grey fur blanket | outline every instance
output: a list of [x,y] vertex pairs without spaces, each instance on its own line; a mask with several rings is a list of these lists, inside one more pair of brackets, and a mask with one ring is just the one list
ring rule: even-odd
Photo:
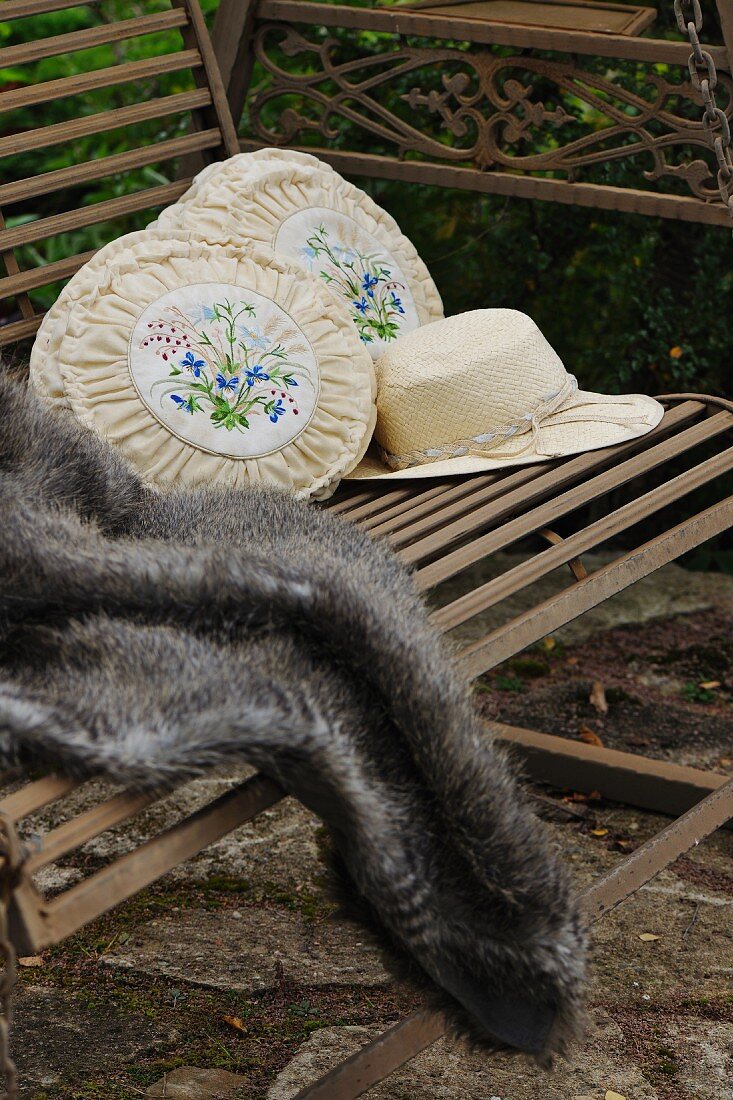
[[449,654],[431,626],[408,574],[391,553],[352,525],[276,490],[204,491],[161,495],[147,490],[115,452],[64,414],[47,412],[25,388],[0,373],[0,763],[51,766],[76,775],[100,774],[136,788],[170,785],[245,761],[272,777],[326,820],[348,890],[416,980],[431,989],[455,1030],[488,1049],[511,1045],[548,1061],[579,1029],[586,946],[582,919],[564,870],[515,783],[504,756],[474,714],[468,688],[453,672]]

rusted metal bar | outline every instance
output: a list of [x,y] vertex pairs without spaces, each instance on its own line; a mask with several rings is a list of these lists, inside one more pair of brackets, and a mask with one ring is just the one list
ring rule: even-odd
[[[733,816],[733,778],[623,860],[613,869],[581,894],[581,900],[591,922],[596,921],[652,879],[671,862],[716,830]],[[443,1018],[437,1014],[422,1012],[409,1017],[365,1046],[358,1052],[297,1094],[296,1100],[354,1100],[414,1057],[446,1033]]]
[[457,659],[462,672],[470,679],[475,678],[634,583],[733,525],[733,495],[722,502],[687,520],[590,575],[585,579],[538,605],[460,652]]
[[733,777],[727,782],[626,857],[610,872],[582,894],[584,906],[591,920],[597,920],[647,883],[666,867],[729,821],[733,816]]
[[588,744],[567,738],[499,723],[490,722],[489,726],[494,736],[509,745],[521,761],[523,773],[535,781],[557,787],[587,792],[598,791],[604,798],[674,816],[684,813],[727,782],[725,775],[631,753]]
[[414,1014],[394,1025],[351,1057],[345,1060],[314,1084],[299,1091],[294,1100],[352,1100],[365,1092],[440,1038],[445,1031],[445,1024],[440,1016],[426,1010]]
[[156,880],[173,868],[286,796],[286,792],[274,781],[262,775],[256,775],[221,796],[183,820],[49,901],[34,902],[32,896],[24,909],[22,895],[11,905],[10,916],[14,931],[14,940],[22,953],[33,954],[51,944],[60,942],[77,930]]

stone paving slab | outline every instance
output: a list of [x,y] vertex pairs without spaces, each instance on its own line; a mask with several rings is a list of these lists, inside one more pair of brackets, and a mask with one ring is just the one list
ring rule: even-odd
[[380,961],[379,952],[365,931],[350,922],[330,920],[310,922],[297,913],[275,908],[244,908],[240,910],[185,910],[147,923],[136,929],[121,949],[103,956],[100,961],[105,965],[147,974],[158,974],[215,988],[255,993],[288,981],[298,986],[383,986],[392,980]]
[[[370,1100],[532,1100],[604,1100],[607,1091],[615,1091],[630,1100],[659,1100],[658,1094],[631,1059],[618,1051],[624,1041],[621,1030],[611,1019],[598,1015],[588,1046],[570,1063],[561,1066],[549,1076],[522,1058],[495,1056],[489,1059],[479,1054],[469,1054],[460,1045],[442,1039],[368,1093]],[[319,1031],[305,1043],[288,1067],[280,1073],[267,1094],[267,1100],[292,1100],[302,1088],[314,1082],[322,1074],[361,1047],[378,1033],[374,1028],[338,1027]]]
[[[322,893],[323,866],[319,856],[318,833],[323,827],[318,818],[293,798],[286,798],[172,871],[170,876],[177,881],[203,881],[220,874],[246,879],[253,888],[289,888],[307,883],[311,892]],[[120,857],[238,784],[253,772],[240,769],[230,776],[194,780],[129,821],[94,838],[59,865],[44,868],[36,878],[40,890],[52,893],[75,884],[95,865]],[[72,816],[83,812],[118,789],[98,781],[84,784],[70,795],[24,821],[25,836],[42,835]]]
[[169,1041],[171,1035],[149,1018],[91,1005],[84,999],[64,991],[32,985],[20,987],[15,1000],[15,1017],[17,1024],[13,1031],[13,1053],[23,1088],[22,1096],[29,1099],[39,1095],[38,1090],[84,1082],[87,1078],[99,1075],[125,1061],[132,1062],[161,1048]]
[[[609,628],[631,623],[643,623],[653,619],[716,608],[733,613],[733,576],[713,573],[693,572],[671,563],[568,624],[553,635],[570,646],[580,643]],[[464,624],[452,634],[463,643],[481,638],[507,620],[522,613],[566,587],[571,576],[566,565]],[[498,553],[478,563],[469,570],[440,586],[433,598],[442,605],[528,559],[526,554]],[[581,556],[586,568],[590,573],[610,561],[608,553],[592,553]]]
[[221,1069],[210,1070],[193,1067],[180,1067],[149,1087],[146,1096],[171,1100],[226,1100],[226,1098],[245,1097],[245,1090],[248,1086],[247,1080],[240,1076]]

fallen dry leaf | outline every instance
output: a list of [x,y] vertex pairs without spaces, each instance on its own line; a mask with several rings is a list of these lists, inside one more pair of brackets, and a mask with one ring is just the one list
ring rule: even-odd
[[592,836],[599,837],[603,837],[608,835],[609,829],[600,827],[602,828],[596,828],[590,831]]
[[556,643],[555,639],[550,636],[543,639],[542,642],[542,647],[547,651],[551,651],[556,647]]
[[571,656],[567,658],[566,663],[571,666],[576,666],[579,662],[579,658],[576,656]]
[[654,934],[648,933],[641,933],[638,938],[644,942],[650,942],[657,941],[660,937]]
[[19,957],[17,960],[19,966],[29,968],[37,968],[43,966],[43,960],[41,956],[35,955],[36,956]]
[[603,747],[603,741],[595,731],[586,725],[582,725],[579,732],[580,739],[585,743],[599,747]]
[[706,681],[700,682],[698,686],[702,689],[707,690],[711,690],[719,688],[721,686],[721,682],[716,680]]
[[626,853],[633,851],[636,847],[636,841],[629,837],[618,837],[613,840],[613,849]]
[[225,1015],[221,1017],[223,1022],[236,1030],[246,1033],[246,1027],[242,1019],[236,1016]]
[[611,1090],[607,1090],[605,1094],[604,1100],[627,1100],[627,1098],[623,1095]]
[[601,681],[597,680],[593,682],[589,698],[591,704],[599,714],[607,714],[609,709],[604,687]]
[[589,793],[574,791],[563,797],[562,801],[566,803],[586,803],[590,801],[600,801],[602,797],[599,791],[593,791]]

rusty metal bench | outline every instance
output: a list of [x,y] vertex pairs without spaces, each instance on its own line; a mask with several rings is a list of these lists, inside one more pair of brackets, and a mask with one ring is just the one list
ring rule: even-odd
[[[39,151],[39,169],[0,182],[0,215],[21,212],[43,198],[43,216],[8,227],[0,220],[0,253],[7,274],[0,281],[1,349],[33,335],[43,311],[43,292],[81,267],[88,253],[50,258],[43,245],[84,226],[99,225],[104,240],[130,227],[130,217],[175,200],[189,184],[191,157],[207,162],[268,141],[294,144],[294,135],[262,131],[261,112],[273,88],[258,87],[247,105],[250,129],[238,143],[226,96],[237,118],[244,107],[255,56],[275,80],[274,94],[310,93],[315,78],[281,74],[267,60],[263,42],[273,32],[302,47],[292,24],[368,28],[423,36],[464,35],[467,41],[603,54],[687,66],[688,45],[639,37],[640,29],[585,31],[406,10],[356,9],[292,0],[222,0],[214,38],[228,87],[226,93],[196,0],[171,0],[171,6],[116,23],[93,24],[71,36],[23,40],[0,49],[0,67],[26,65],[69,51],[177,29],[181,49],[80,75],[0,91],[0,110],[37,112],[37,124],[0,131],[0,165]],[[457,651],[456,661],[471,680],[623,589],[733,525],[733,497],[724,497],[720,477],[733,467],[733,403],[693,394],[666,398],[667,414],[653,434],[624,446],[533,467],[457,480],[404,482],[396,488],[345,486],[327,507],[388,542],[415,569],[417,584],[433,599],[435,624],[449,633],[549,573],[568,566],[566,588]],[[147,807],[154,798],[120,791],[58,825],[30,849],[23,842],[23,822],[30,814],[65,797],[76,784],[60,775],[16,783],[0,804],[5,909],[0,905],[0,947],[6,963],[0,999],[8,1007],[15,951],[31,955],[58,942],[286,795],[266,776],[254,776],[149,841],[47,900],[33,882],[40,870]],[[733,783],[724,776],[501,725],[496,733],[518,747],[531,777],[682,816],[627,858],[584,895],[590,919],[596,920],[733,815]],[[693,194],[658,194],[572,180],[503,171],[502,161],[487,165],[485,146],[471,153],[442,146],[445,163],[436,163],[434,146],[398,125],[388,136],[397,138],[398,156],[316,150],[345,172],[435,183],[725,223],[725,205],[692,174]],[[442,1034],[442,1019],[420,1012],[397,1025],[301,1095],[339,1100],[358,1096]],[[139,146],[44,172],[42,153],[56,144],[124,127],[143,126]],[[162,164],[170,179],[140,177],[140,187],[120,197],[67,209],[73,191],[107,177]],[[475,583],[469,570],[487,556],[513,545],[530,545],[531,556],[492,581]],[[74,0],[6,0],[3,19],[20,19],[75,6]],[[144,81],[134,102],[91,114],[97,90]],[[76,96],[80,107],[69,121],[43,125],[43,105]],[[187,73],[188,86],[168,94],[149,94],[152,76]],[[10,1097],[16,1087],[4,1028],[0,1027],[0,1058]],[[587,574],[581,555],[611,542],[607,564]],[[699,122],[681,131],[679,140],[707,148],[708,134]],[[145,122],[173,118],[169,135],[157,141],[144,132]],[[725,45],[708,50],[729,85],[730,57]],[[415,66],[429,62],[429,47],[398,46]],[[448,597],[442,584],[462,581],[463,594]],[[377,122],[370,131],[384,139],[391,123]],[[726,37],[733,28],[732,16],[720,5]],[[346,89],[331,109],[346,112]],[[704,490],[709,498],[697,508],[693,498]],[[654,534],[646,528],[650,516],[658,517]],[[184,179],[175,174],[184,157]]]

